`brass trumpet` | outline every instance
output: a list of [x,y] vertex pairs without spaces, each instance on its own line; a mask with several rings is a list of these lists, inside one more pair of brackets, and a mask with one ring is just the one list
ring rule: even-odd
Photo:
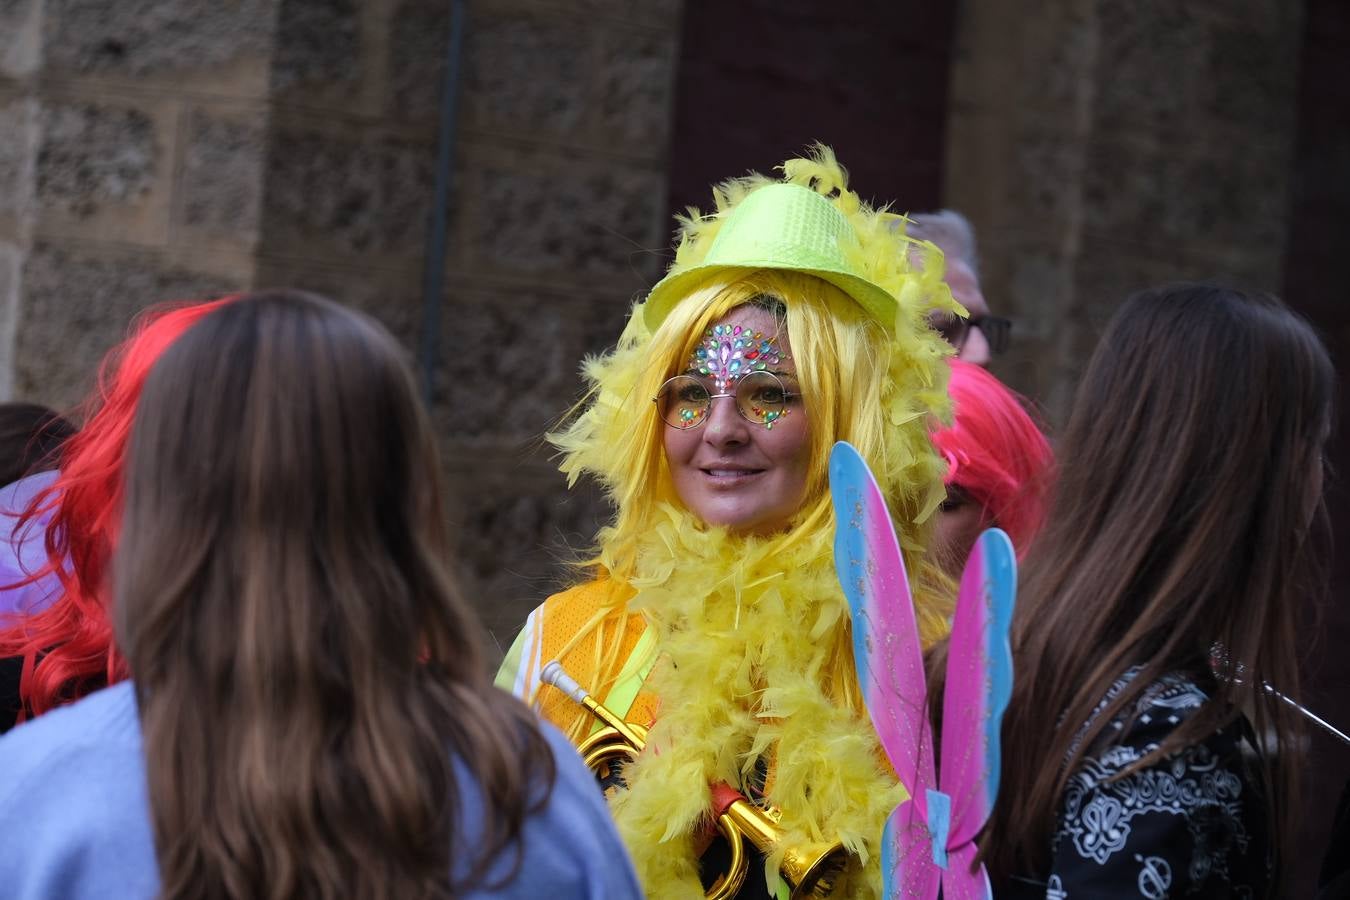
[[[745,850],[746,840],[766,856],[782,844],[783,834],[777,823],[781,813],[774,809],[763,810],[743,797],[732,802],[718,818],[717,825],[732,851],[728,869],[705,893],[706,900],[729,900],[737,894],[746,879],[749,864]],[[587,766],[598,773],[603,765],[623,758],[634,760],[645,747],[647,728],[624,721],[599,702],[566,673],[556,659],[543,667],[539,677],[541,682],[554,686],[594,715],[604,726],[579,744],[578,751]],[[838,841],[787,848],[778,872],[790,889],[790,900],[824,900],[833,894],[839,878],[850,864],[851,857]]]

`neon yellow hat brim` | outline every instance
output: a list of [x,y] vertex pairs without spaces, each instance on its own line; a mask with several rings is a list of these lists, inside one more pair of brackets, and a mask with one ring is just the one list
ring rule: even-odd
[[893,329],[898,309],[897,299],[880,287],[860,277],[846,273],[787,265],[772,261],[757,262],[751,261],[743,265],[706,264],[668,275],[654,286],[642,307],[643,320],[648,330],[654,332],[678,303],[704,285],[721,277],[732,278],[761,269],[789,270],[815,276],[833,285],[855,301],[888,329]]
[[856,261],[861,255],[858,234],[845,216],[825,197],[809,188],[789,183],[769,183],[750,192],[726,214],[703,259],[692,265],[675,265],[653,288],[643,306],[643,322],[653,332],[680,300],[718,275],[769,269],[792,271],[816,276],[840,289],[890,330],[894,326],[899,304],[894,295],[862,275]]

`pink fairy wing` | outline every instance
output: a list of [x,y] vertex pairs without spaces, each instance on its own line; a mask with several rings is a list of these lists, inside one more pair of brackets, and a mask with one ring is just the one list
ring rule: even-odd
[[[946,847],[954,854],[973,839],[987,820],[997,794],[1001,761],[1000,721],[1009,700],[1012,684],[1012,661],[1008,635],[1016,592],[1016,562],[1011,542],[1003,531],[990,528],[978,538],[963,572],[950,641],[943,708],[940,775],[943,792],[951,798]],[[947,886],[951,887],[954,865],[948,874]],[[939,823],[930,823],[936,831],[944,828]]]
[[936,900],[943,875],[941,870],[932,862],[932,840],[923,816],[911,800],[898,806],[887,819],[882,839],[881,862],[885,898],[921,898],[925,900]]
[[830,485],[836,520],[835,570],[851,608],[855,667],[866,707],[881,744],[912,799],[899,805],[889,818],[881,841],[886,897],[936,898],[940,874],[934,862],[933,842],[927,826],[928,793],[935,784],[922,652],[906,571],[896,535],[880,489],[858,452],[846,442],[836,443],[830,458]]
[[835,570],[849,603],[852,620],[855,667],[865,703],[881,743],[894,768],[922,812],[926,812],[925,791],[934,785],[930,727],[926,709],[926,685],[922,654],[908,580],[899,544],[882,494],[861,456],[850,444],[838,442],[830,456],[830,486],[836,517]]
[[943,900],[993,900],[992,888],[984,867],[980,866],[972,872],[972,867],[976,861],[977,849],[973,842],[967,842],[960,849],[949,853],[948,866],[942,877]]

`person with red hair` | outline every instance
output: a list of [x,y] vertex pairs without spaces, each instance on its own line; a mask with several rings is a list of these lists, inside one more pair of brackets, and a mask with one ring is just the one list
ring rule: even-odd
[[44,535],[46,564],[14,584],[0,584],[0,592],[23,591],[42,593],[52,599],[44,608],[14,617],[0,618],[0,733],[31,716],[45,712],[126,677],[125,663],[115,651],[106,602],[108,563],[116,542],[123,490],[123,464],[134,415],[146,377],[167,346],[227,299],[214,302],[156,307],[136,318],[126,339],[108,353],[101,364],[95,389],[83,405],[85,427],[62,446],[56,478],[32,495],[14,530],[20,533],[30,521],[49,516]]
[[949,390],[955,408],[953,425],[934,434],[934,444],[949,465],[945,480],[948,492],[937,519],[935,550],[943,569],[958,578],[975,539],[985,528],[996,526],[1008,533],[1018,557],[1022,557],[1044,521],[1054,457],[1048,441],[1018,396],[981,367],[956,359],[952,360]]

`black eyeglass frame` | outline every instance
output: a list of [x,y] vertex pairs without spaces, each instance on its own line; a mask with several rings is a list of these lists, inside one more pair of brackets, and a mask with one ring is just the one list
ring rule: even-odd
[[958,352],[963,349],[971,328],[979,328],[984,335],[992,355],[999,355],[1006,351],[1010,343],[1013,322],[1008,318],[990,315],[979,315],[968,318],[953,316],[934,323],[934,327]]

